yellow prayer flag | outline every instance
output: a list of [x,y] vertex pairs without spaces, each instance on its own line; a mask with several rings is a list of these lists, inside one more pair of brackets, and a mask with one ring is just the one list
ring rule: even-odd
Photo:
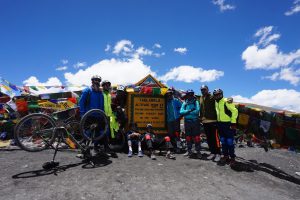
[[169,88],[161,88],[161,95],[165,95],[168,89]]
[[134,91],[134,89],[132,88],[126,88],[126,92],[131,93],[135,92]]

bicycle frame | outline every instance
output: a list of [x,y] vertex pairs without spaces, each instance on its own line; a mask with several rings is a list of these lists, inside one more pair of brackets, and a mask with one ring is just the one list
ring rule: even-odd
[[58,149],[59,144],[62,142],[66,143],[70,148],[70,146],[67,142],[63,141],[63,135],[62,131],[63,131],[67,134],[68,138],[71,138],[71,141],[75,143],[78,148],[79,146],[79,148],[83,154],[84,155],[84,159],[86,159],[90,161],[89,159],[92,157],[90,152],[91,146],[90,146],[92,142],[91,141],[87,141],[87,145],[85,146],[81,145],[74,137],[73,135],[68,132],[66,128],[62,126],[63,127],[56,127],[54,131],[55,131],[55,138],[58,138],[58,141],[55,147],[51,144],[49,145],[55,150],[52,161],[54,162]]

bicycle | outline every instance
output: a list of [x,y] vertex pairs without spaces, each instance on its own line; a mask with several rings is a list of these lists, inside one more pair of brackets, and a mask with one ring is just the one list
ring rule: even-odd
[[[31,152],[38,152],[50,147],[55,150],[53,157],[51,162],[47,162],[43,164],[43,169],[50,169],[58,166],[59,164],[55,159],[60,143],[64,143],[71,148],[79,148],[83,155],[83,159],[94,166],[92,159],[91,148],[92,150],[92,143],[103,138],[108,128],[107,118],[104,112],[98,109],[92,109],[85,114],[79,122],[75,120],[76,110],[78,108],[73,108],[62,111],[58,111],[48,115],[41,113],[33,113],[22,118],[16,126],[14,134],[17,143],[21,149]],[[71,116],[66,118],[66,114]],[[56,145],[53,143],[56,141]],[[65,118],[67,119],[60,119]]]

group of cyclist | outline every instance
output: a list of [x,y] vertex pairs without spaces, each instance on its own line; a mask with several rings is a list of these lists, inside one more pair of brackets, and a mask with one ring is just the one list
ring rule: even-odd
[[[178,153],[182,152],[180,122],[183,117],[184,123],[184,129],[187,150],[184,156],[191,157],[195,156],[200,159],[204,156],[201,152],[201,139],[200,134],[202,124],[205,132],[210,153],[206,159],[222,163],[235,164],[234,137],[238,112],[233,103],[231,98],[224,98],[222,89],[215,89],[211,95],[208,86],[202,85],[200,89],[202,94],[199,99],[196,97],[194,91],[190,89],[186,91],[182,102],[174,95],[175,89],[168,89],[165,95],[167,100],[167,121],[168,135],[162,138],[158,137],[154,132],[151,124],[145,124],[146,130],[144,133],[140,133],[135,122],[131,122],[129,126],[129,130],[126,135],[128,143],[128,157],[133,157],[133,146],[137,146],[139,157],[143,157],[143,150],[146,149],[150,152],[150,158],[155,160],[154,150],[164,145],[167,149],[166,157],[172,159],[176,158],[173,153]],[[91,78],[92,86],[83,90],[79,103],[80,109],[80,115],[83,116],[89,109],[99,109],[105,112],[109,119],[110,125],[109,132],[112,133],[119,130],[119,124],[113,115],[111,105],[112,99],[110,92],[111,83],[108,81],[102,81],[100,76],[96,75]],[[98,150],[98,141],[94,145],[94,149]],[[195,147],[195,154],[192,149],[193,143]]]

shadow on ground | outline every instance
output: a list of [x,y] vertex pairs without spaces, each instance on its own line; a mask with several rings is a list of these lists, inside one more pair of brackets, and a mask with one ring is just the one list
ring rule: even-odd
[[53,174],[57,176],[59,172],[60,174],[68,169],[82,165],[82,168],[85,169],[93,169],[106,166],[112,163],[112,161],[106,158],[100,157],[94,157],[89,161],[84,161],[84,160],[80,162],[66,165],[58,166],[51,169],[43,169],[25,172],[20,173],[12,176],[13,179],[20,179],[37,177],[49,175]]
[[274,166],[270,164],[266,163],[259,163],[255,160],[247,160],[239,157],[234,165],[231,166],[231,169],[237,172],[247,172],[262,171],[269,174],[273,176],[290,182],[295,184],[300,185],[300,179],[297,178],[288,174],[282,170],[277,168]]

